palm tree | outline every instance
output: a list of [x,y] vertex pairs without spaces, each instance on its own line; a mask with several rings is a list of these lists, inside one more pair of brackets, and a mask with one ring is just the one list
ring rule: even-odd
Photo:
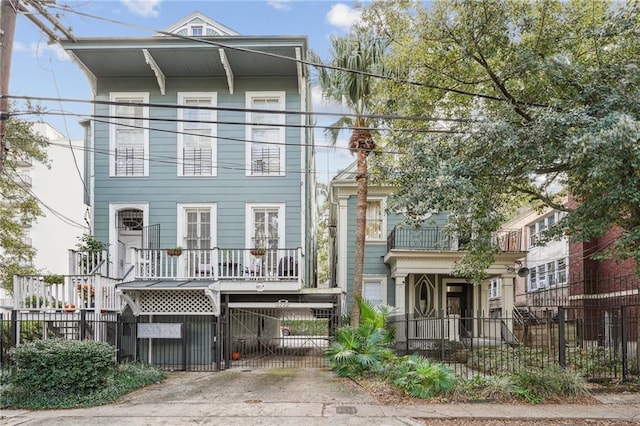
[[351,113],[338,119],[327,132],[335,145],[340,129],[351,128],[349,147],[352,153],[357,155],[357,171],[356,175],[357,191],[357,208],[353,280],[350,319],[352,326],[358,326],[360,315],[357,298],[362,294],[366,220],[368,174],[367,157],[376,147],[372,130],[375,123],[370,116],[373,99],[372,94],[374,79],[369,73],[382,73],[382,61],[387,45],[387,41],[370,33],[359,32],[342,37],[331,37],[332,53],[327,67],[318,67],[318,81],[324,98],[346,105]]

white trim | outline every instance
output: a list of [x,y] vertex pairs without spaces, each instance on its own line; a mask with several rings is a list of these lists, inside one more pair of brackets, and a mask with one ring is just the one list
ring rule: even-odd
[[311,308],[324,309],[333,308],[333,303],[323,303],[319,302],[315,303],[293,302],[284,303],[276,302],[229,302],[227,307],[234,308],[277,308],[288,309]]
[[[178,133],[177,142],[177,176],[182,177],[196,178],[201,177],[213,177],[217,176],[217,126],[215,123],[217,120],[217,112],[215,109],[209,110],[211,124],[211,131],[212,167],[212,173],[209,175],[183,175],[183,168],[184,124],[182,120],[184,117],[184,109],[179,107],[177,116],[178,118],[178,124],[177,129]],[[184,105],[185,100],[194,99],[209,99],[212,108],[217,106],[217,92],[177,92],[178,105]]]
[[[149,114],[149,106],[143,105],[143,118],[142,122],[143,130],[143,147],[144,151],[143,158],[143,175],[121,176],[116,176],[115,153],[115,147],[116,124],[115,119],[111,119],[109,127],[109,177],[124,177],[128,178],[149,177],[149,124],[148,120]],[[149,103],[149,92],[109,92],[109,100],[112,102],[121,102],[121,99],[140,99],[144,105]],[[109,108],[111,118],[116,116],[116,105],[112,104]]]
[[387,296],[387,284],[388,276],[381,274],[363,274],[363,279],[362,296],[364,299],[364,290],[366,283],[376,283],[381,284],[381,294],[382,304],[386,305],[388,297]]
[[278,209],[278,247],[283,248],[285,247],[285,235],[286,207],[286,203],[246,203],[245,208],[245,247],[250,249],[253,245],[252,237],[253,238],[254,219],[253,210],[256,208],[273,208]]
[[[279,128],[278,145],[274,145],[279,148],[280,164],[280,168],[279,173],[265,174],[252,174],[251,154],[252,144],[251,142],[246,143],[245,154],[245,175],[249,177],[262,177],[285,176],[286,172],[285,162],[286,156],[285,142],[286,140],[286,118],[285,114],[279,114],[276,121],[283,126]],[[278,109],[284,111],[286,107],[286,91],[248,91],[245,95],[245,108],[249,109],[253,109],[252,104],[252,100],[259,97],[263,98],[278,99],[279,106]],[[253,140],[252,133],[252,126],[249,124],[245,127],[245,138],[248,142]],[[252,124],[252,112],[247,111],[245,115],[246,122]]]
[[348,291],[347,274],[347,265],[349,257],[347,251],[347,243],[348,231],[347,227],[348,219],[348,199],[345,197],[340,197],[338,203],[338,209],[337,234],[336,238],[338,247],[336,255],[338,260],[336,266],[337,270],[336,272],[337,286],[341,288],[344,292]]
[[176,246],[183,246],[185,218],[185,209],[210,209],[210,234],[211,248],[217,247],[217,207],[216,203],[177,203],[176,226]]

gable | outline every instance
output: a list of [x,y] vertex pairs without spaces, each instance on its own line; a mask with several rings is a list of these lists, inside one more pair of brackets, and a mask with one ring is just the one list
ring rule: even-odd
[[196,11],[165,29],[164,32],[187,36],[227,36],[240,35],[239,33],[225,26],[218,22],[207,17],[199,12]]

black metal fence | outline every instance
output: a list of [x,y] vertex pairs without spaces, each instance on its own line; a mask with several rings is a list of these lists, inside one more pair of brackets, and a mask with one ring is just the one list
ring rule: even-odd
[[399,354],[420,353],[434,360],[445,363],[463,377],[486,376],[509,372],[523,371],[534,367],[543,368],[554,365],[574,371],[591,380],[618,380],[625,381],[640,377],[640,356],[638,345],[640,305],[601,308],[558,307],[558,314],[554,317],[529,321],[508,316],[496,318],[479,316],[475,317],[441,316],[437,318],[414,317],[408,316],[391,318],[390,325],[395,329],[396,341],[395,348]]
[[95,340],[109,343],[114,349],[114,357],[117,362],[141,362],[169,370],[196,371],[213,371],[233,367],[251,367],[255,368],[278,367],[295,367],[316,368],[327,367],[327,362],[324,353],[340,320],[337,309],[293,309],[282,307],[271,309],[244,309],[234,308],[224,309],[220,317],[209,315],[177,315],[133,316],[128,310],[126,314],[106,313],[97,315],[91,311],[68,312],[27,312],[13,311],[1,317],[0,368],[4,374],[11,366],[11,349],[17,345],[39,339],[61,338],[79,340]]
[[339,317],[334,309],[236,309],[229,310],[230,320],[228,333],[231,337],[229,358],[232,366],[269,368],[280,367],[323,368],[329,366],[324,353],[332,341],[333,331],[339,324]]

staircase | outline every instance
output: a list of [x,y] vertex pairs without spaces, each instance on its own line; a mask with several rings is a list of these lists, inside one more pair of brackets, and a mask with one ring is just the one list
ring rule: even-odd
[[516,322],[522,325],[531,324],[539,324],[541,323],[534,313],[530,310],[528,306],[518,306],[514,308],[513,313],[513,317]]

